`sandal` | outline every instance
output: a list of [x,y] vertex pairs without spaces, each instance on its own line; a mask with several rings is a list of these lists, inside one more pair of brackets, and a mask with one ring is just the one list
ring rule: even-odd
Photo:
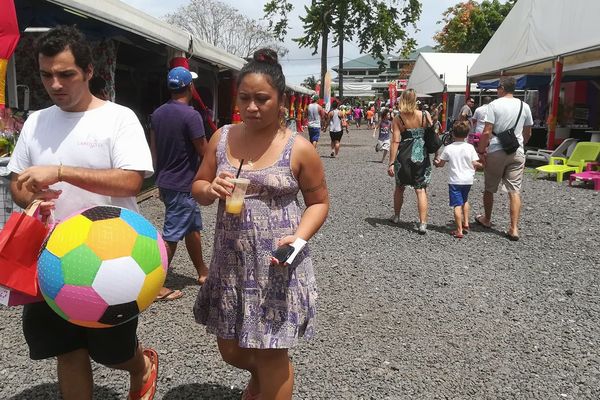
[[463,226],[462,228],[463,234],[468,234],[470,229],[470,226]]
[[128,400],[139,400],[143,399],[148,400],[153,400],[156,391],[158,371],[158,355],[156,351],[150,348],[144,350],[143,353],[144,356],[149,358],[151,365],[151,371],[147,381],[145,382],[140,390],[135,392],[130,391],[128,396]]
[[453,230],[455,231],[451,231],[450,233],[454,238],[461,239],[464,237],[464,234],[457,232],[459,231]]

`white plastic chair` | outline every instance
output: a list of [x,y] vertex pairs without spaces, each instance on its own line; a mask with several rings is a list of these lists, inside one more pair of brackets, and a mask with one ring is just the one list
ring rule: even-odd
[[535,150],[527,150],[525,154],[526,158],[526,161],[535,161],[542,162],[548,164],[550,161],[550,157],[568,157],[572,152],[578,140],[574,138],[567,138],[554,150],[539,149]]

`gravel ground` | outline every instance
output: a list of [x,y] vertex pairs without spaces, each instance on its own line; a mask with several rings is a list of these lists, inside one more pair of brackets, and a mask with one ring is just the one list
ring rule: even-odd
[[[339,159],[328,158],[327,138],[319,148],[326,170],[332,205],[328,222],[310,242],[320,291],[317,337],[291,351],[296,371],[295,399],[600,399],[600,319],[599,264],[600,192],[543,179],[535,180],[528,169],[524,184],[521,241],[511,243],[501,234],[508,223],[507,195],[498,194],[492,230],[475,227],[465,239],[459,240],[450,237],[452,215],[447,203],[446,170],[435,170],[430,191],[430,221],[428,234],[422,237],[415,232],[416,208],[414,192],[408,190],[399,226],[390,224],[392,183],[373,148],[375,142],[367,130],[354,130],[344,137]],[[182,300],[155,304],[141,316],[139,332],[142,342],[159,350],[161,364],[157,399],[238,399],[249,375],[227,366],[219,357],[214,338],[193,322],[192,307],[196,292],[195,275],[184,251],[179,250],[167,285],[186,291]],[[0,308],[0,399],[59,399],[53,361],[30,362],[20,328],[20,308]],[[96,399],[117,399],[126,397],[127,375],[94,364]],[[211,256],[215,206],[203,209],[205,228],[205,260]],[[142,214],[161,227],[163,208],[156,198],[141,203]],[[474,212],[481,212],[482,174],[477,174],[471,197]]]

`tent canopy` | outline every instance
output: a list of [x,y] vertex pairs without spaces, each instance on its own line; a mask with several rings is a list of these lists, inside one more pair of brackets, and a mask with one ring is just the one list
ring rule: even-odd
[[[69,24],[76,23],[84,29],[88,19],[100,21],[115,28],[108,28],[98,31],[96,26],[90,27],[92,32],[109,37],[119,35],[119,30],[129,32],[144,38],[149,42],[168,46],[176,50],[184,51],[196,58],[217,66],[222,69],[228,69],[239,70],[246,63],[243,59],[228,53],[197,38],[193,38],[190,34],[165,22],[151,16],[118,0],[104,0],[100,2],[95,2],[84,0],[21,0],[16,4],[19,9],[19,22],[22,30],[28,27],[51,27],[60,24]],[[54,8],[49,4],[54,4],[63,9],[64,13],[53,12]]]
[[560,56],[564,57],[564,75],[600,75],[600,29],[598,29],[598,17],[600,13],[600,0],[519,0],[486,46],[469,72],[469,76],[476,80],[498,77],[502,71],[507,74],[550,74],[553,60]]
[[[444,91],[445,84],[448,92],[464,92],[466,88],[467,76],[467,72],[471,67],[479,55],[474,53],[420,53],[414,67],[407,84],[407,88],[426,94],[441,93]],[[476,90],[475,85],[471,85],[472,90]]]

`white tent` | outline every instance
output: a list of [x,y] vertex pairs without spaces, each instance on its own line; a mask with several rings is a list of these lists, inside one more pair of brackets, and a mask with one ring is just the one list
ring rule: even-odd
[[600,29],[598,21],[600,14],[600,0],[519,0],[483,50],[481,55],[470,70],[468,75],[478,80],[499,76],[502,71],[508,74],[551,74],[552,61],[559,56],[563,56],[564,73],[574,75],[581,73],[588,75],[600,75]]
[[[466,88],[467,76],[467,72],[471,67],[479,55],[472,53],[420,53],[414,67],[407,84],[407,89],[413,89],[418,92],[426,94],[441,93],[444,91],[445,84],[448,92],[464,92]],[[471,85],[471,91],[477,90],[475,85]]]

